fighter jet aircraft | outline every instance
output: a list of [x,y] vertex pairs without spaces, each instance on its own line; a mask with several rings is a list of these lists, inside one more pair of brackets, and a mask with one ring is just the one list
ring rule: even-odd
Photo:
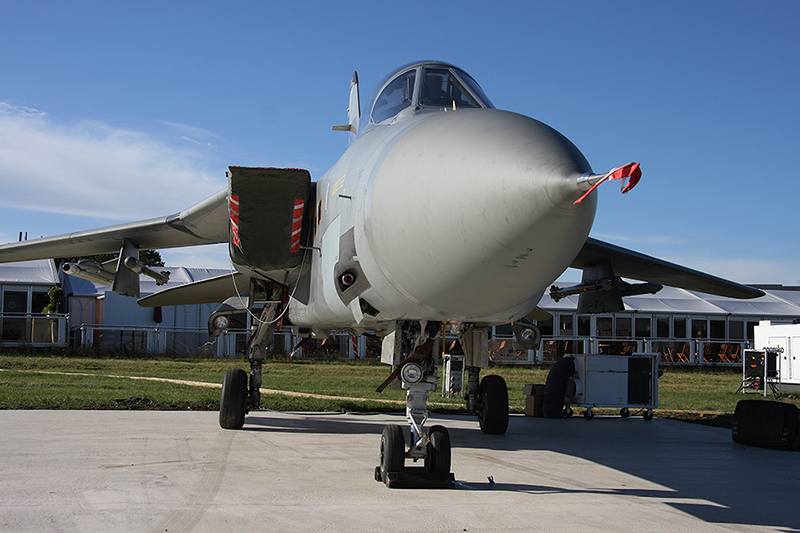
[[[118,262],[109,266],[86,261],[64,266],[68,273],[111,282],[116,292],[138,297],[139,272],[159,279],[161,273],[148,269],[138,259],[139,250],[227,242],[235,273],[158,292],[138,300],[143,307],[226,301],[210,320],[210,330],[220,333],[227,325],[229,315],[245,308],[260,309],[248,350],[251,373],[232,368],[224,375],[219,422],[224,429],[242,428],[247,410],[259,408],[262,360],[272,332],[278,324],[302,336],[325,338],[333,332],[374,333],[382,338],[382,360],[393,368],[382,387],[396,379],[407,392],[407,418],[412,430],[408,446],[401,426],[387,426],[381,438],[379,480],[403,470],[405,459],[423,460],[427,472],[436,474],[450,471],[450,438],[444,426],[426,427],[428,393],[436,388],[438,344],[445,332],[457,335],[465,352],[466,404],[486,434],[503,434],[508,425],[508,395],[505,382],[497,375],[479,376],[488,361],[487,326],[512,323],[519,342],[528,347],[538,344],[538,330],[524,317],[542,315],[536,306],[548,286],[554,298],[580,293],[581,312],[620,311],[624,295],[658,291],[664,284],[736,298],[758,297],[761,291],[589,238],[597,206],[596,188],[605,181],[620,180],[625,193],[638,183],[642,169],[634,162],[597,175],[579,150],[555,129],[526,116],[496,109],[474,78],[452,64],[426,60],[401,66],[378,82],[361,109],[357,74],[352,78],[347,124],[332,129],[350,132],[351,144],[341,158],[315,183],[305,169],[228,167],[229,187],[195,206],[167,217],[0,246],[0,262],[120,251]],[[584,269],[582,284],[568,288],[549,287],[569,266]],[[634,285],[620,278],[645,281]]]

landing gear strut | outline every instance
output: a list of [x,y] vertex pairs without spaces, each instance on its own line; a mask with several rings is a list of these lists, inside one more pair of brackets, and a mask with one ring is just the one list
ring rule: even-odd
[[261,404],[260,391],[262,380],[262,369],[267,347],[271,340],[275,329],[274,323],[281,304],[281,288],[276,286],[272,287],[256,286],[251,284],[250,295],[261,294],[263,299],[269,296],[259,317],[252,319],[258,323],[248,342],[247,353],[250,365],[249,388],[247,374],[244,370],[236,368],[228,369],[224,375],[220,403],[220,414],[219,419],[220,427],[224,429],[241,429],[244,423],[245,415],[251,410],[258,410]]
[[[395,425],[386,426],[381,438],[380,464],[375,470],[375,480],[384,482],[388,487],[448,488],[452,486],[450,437],[446,429],[438,425],[424,429],[429,413],[427,409],[428,393],[436,389],[438,374],[433,340],[439,335],[438,325],[424,321],[390,322],[382,342],[381,362],[393,365],[394,370],[386,381],[378,388],[379,392],[397,378],[401,378],[402,388],[407,391],[407,417],[411,430],[407,449],[402,429]],[[504,434],[508,426],[508,390],[503,377],[490,375],[480,379],[480,369],[488,366],[488,328],[469,324],[451,323],[450,332],[458,335],[465,354],[464,358],[467,375],[467,389],[465,395],[468,410],[478,417],[481,429],[485,434]],[[424,460],[424,467],[405,467],[405,459]],[[440,338],[445,339],[444,323]]]

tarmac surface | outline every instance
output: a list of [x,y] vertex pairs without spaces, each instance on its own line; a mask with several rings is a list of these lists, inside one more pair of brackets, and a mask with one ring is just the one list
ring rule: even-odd
[[[732,442],[730,430],[659,419],[601,417],[554,420],[513,416],[506,436],[483,436],[475,419],[465,416],[433,416],[430,423],[443,424],[451,431],[453,473],[458,481],[479,490],[457,487],[451,490],[391,489],[373,479],[382,428],[386,423],[404,423],[404,416],[387,415],[251,412],[242,431],[220,430],[215,412],[115,411],[0,411],[0,531],[148,531],[152,532],[289,531],[700,531],[800,531],[800,453],[745,447]],[[488,475],[496,482],[489,489]]]

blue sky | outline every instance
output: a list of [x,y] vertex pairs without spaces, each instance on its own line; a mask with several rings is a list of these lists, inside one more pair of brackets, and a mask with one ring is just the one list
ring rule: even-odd
[[[631,161],[641,162],[644,176],[637,188],[623,197],[615,185],[603,186],[592,236],[745,283],[800,284],[800,249],[798,241],[800,187],[795,162],[800,146],[800,31],[800,1],[735,2],[494,2],[315,2],[82,2],[4,2],[0,34],[0,242],[16,241],[21,230],[33,238],[173,213],[223,188],[228,165],[303,167],[319,178],[347,146],[347,135],[329,129],[346,121],[349,81],[354,69],[359,73],[363,98],[380,77],[403,63],[419,59],[442,59],[469,71],[497,106],[531,116],[557,128],[578,146],[598,173]],[[226,267],[225,247],[162,252],[170,265]]]

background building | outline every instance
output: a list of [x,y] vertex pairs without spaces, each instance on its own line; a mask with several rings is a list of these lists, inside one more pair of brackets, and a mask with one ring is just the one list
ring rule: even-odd
[[[653,295],[625,297],[625,312],[581,316],[577,312],[578,296],[568,296],[556,302],[545,294],[539,306],[552,314],[552,319],[537,322],[543,337],[538,349],[528,350],[517,346],[510,325],[494,327],[490,346],[490,359],[496,363],[545,364],[571,353],[631,354],[635,352],[662,353],[662,363],[681,365],[741,365],[743,350],[754,347],[754,328],[762,320],[771,320],[773,324],[800,323],[800,287],[759,286],[766,294],[758,299],[739,300],[668,287]],[[70,346],[76,348],[189,355],[238,356],[244,352],[251,318],[245,313],[234,318],[234,327],[218,338],[208,336],[206,323],[218,304],[141,308],[134,299],[114,294],[110,288],[58,272],[52,260],[0,264],[0,298],[2,302],[0,337],[3,346]],[[337,359],[379,358],[380,344],[374,337],[364,336],[356,338],[345,334],[326,340],[306,340],[297,354],[306,357]],[[151,278],[141,276],[141,292],[143,296],[166,288],[225,274],[226,270],[166,267],[158,268],[170,272],[170,283],[159,288]],[[275,353],[291,353],[302,340],[285,332],[278,332],[272,348]],[[47,291],[58,285],[63,288],[65,297],[60,312],[44,312],[50,300]],[[448,338],[446,350],[457,353],[460,349],[455,339]]]
[[[662,353],[662,362],[680,364],[740,364],[743,350],[752,346],[755,328],[761,320],[768,319],[775,323],[794,323],[800,321],[800,287],[758,286],[766,295],[755,299],[741,300],[716,296],[666,286],[656,294],[632,296],[624,298],[625,311],[621,312],[592,315],[578,315],[577,310],[578,296],[565,297],[556,303],[546,294],[538,305],[553,315],[550,320],[537,322],[542,334],[541,348],[533,356],[535,362],[555,361],[566,353],[588,353],[627,354],[636,352]],[[508,336],[510,328],[501,327],[496,330],[499,337]],[[532,354],[520,354],[518,358],[531,358]]]
[[66,315],[54,312],[49,314],[45,312],[50,300],[49,291],[59,283],[58,272],[52,260],[38,260],[25,262],[0,264],[0,298],[2,313],[0,320],[0,342],[4,346],[33,345],[65,345],[67,336],[67,326]]

